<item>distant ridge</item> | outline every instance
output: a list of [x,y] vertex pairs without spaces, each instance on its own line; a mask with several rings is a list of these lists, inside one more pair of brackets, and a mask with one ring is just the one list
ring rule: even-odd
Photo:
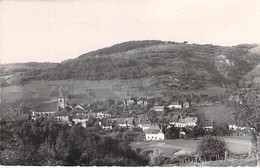
[[23,81],[34,80],[52,80],[75,79],[82,80],[125,79],[137,79],[155,76],[159,78],[166,75],[172,78],[174,77],[180,79],[180,84],[196,86],[206,82],[207,83],[226,84],[234,83],[236,84],[256,66],[260,61],[260,55],[249,51],[257,45],[245,44],[229,47],[207,44],[203,45],[182,43],[160,41],[154,40],[146,40],[144,41],[132,41],[122,43],[80,55],[79,57],[65,61],[53,67],[39,71],[31,71],[25,74]]

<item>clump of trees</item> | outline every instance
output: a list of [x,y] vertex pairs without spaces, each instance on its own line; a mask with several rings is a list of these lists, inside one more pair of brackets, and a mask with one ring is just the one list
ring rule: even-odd
[[247,127],[251,128],[252,138],[253,152],[254,150],[253,154],[256,158],[258,162],[257,163],[258,166],[260,166],[260,117],[259,113],[260,109],[260,104],[259,97],[256,92],[248,92],[241,94],[240,98],[242,103],[239,102],[235,104],[236,113],[235,111],[234,116],[234,117],[238,125],[243,127]]
[[225,142],[225,141],[215,137],[209,136],[205,136],[199,141],[196,149],[196,153],[201,157],[206,159],[207,160],[213,160],[217,158],[225,158],[225,155],[228,151],[227,146]]
[[1,164],[6,165],[30,165],[43,166],[48,165],[73,166],[77,165],[82,166],[142,166],[148,165],[148,161],[132,151],[128,143],[120,139],[114,139],[105,135],[101,135],[93,129],[92,131],[83,127],[78,125],[70,126],[60,124],[54,121],[44,120],[39,120],[7,121],[1,120],[0,139],[0,156]]

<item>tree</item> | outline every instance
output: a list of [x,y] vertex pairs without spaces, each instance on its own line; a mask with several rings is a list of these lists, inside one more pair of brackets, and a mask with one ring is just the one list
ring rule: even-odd
[[213,136],[223,136],[230,135],[230,132],[228,124],[224,123],[217,123],[213,124],[213,127],[212,132]]
[[[200,140],[196,149],[196,153],[201,157],[205,157],[207,160],[211,157],[209,156],[215,156],[220,155],[218,156],[224,158],[225,154],[225,153],[227,150],[227,146],[224,140],[219,139],[211,136],[207,136],[205,137],[204,137]],[[214,157],[213,158],[214,160]]]
[[156,111],[155,110],[151,110],[150,112],[149,110],[148,116],[152,124],[155,124],[158,120],[158,115]]
[[235,108],[236,110],[234,114],[234,117],[238,125],[253,128],[251,129],[252,135],[252,142],[255,153],[255,155],[257,159],[257,165],[260,166],[260,114],[259,116],[260,108],[260,103],[259,98],[258,98],[256,93],[254,92],[248,92],[240,96],[241,101],[235,104]]
[[132,120],[132,125],[135,126],[137,125],[135,119]]
[[165,131],[165,135],[166,139],[174,139],[179,138],[180,129],[173,126],[172,126]]

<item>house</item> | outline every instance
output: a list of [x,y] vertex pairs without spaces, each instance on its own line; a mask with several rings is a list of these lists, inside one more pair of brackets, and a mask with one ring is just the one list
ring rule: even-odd
[[141,129],[142,127],[143,132],[144,131],[150,128],[151,126],[152,125],[150,120],[140,120],[139,118],[139,124],[138,125]]
[[167,106],[170,110],[177,109],[182,109],[182,105],[181,104],[177,102],[175,102],[171,103],[171,104]]
[[207,131],[214,129],[213,128],[213,126],[204,126],[203,129]]
[[229,100],[229,101],[233,101],[237,103],[242,104],[242,99],[241,101],[240,95],[230,95]]
[[138,125],[138,118],[130,117],[126,118],[117,118],[116,121],[117,125],[121,127],[126,127],[130,128],[134,127]]
[[86,122],[90,120],[88,119],[92,116],[93,117],[92,115],[96,114],[94,112],[94,114],[86,112],[88,111],[83,111],[79,112],[81,111],[76,111],[75,113],[75,110],[72,114],[73,116],[72,121],[76,124],[82,124],[83,127],[86,127]]
[[83,105],[79,104],[77,104],[74,108],[75,111],[84,111],[85,109],[85,107]]
[[148,105],[148,103],[145,99],[141,98],[137,101],[138,106],[139,105],[144,105],[144,106]]
[[75,111],[71,112],[73,118],[89,118],[89,113],[86,111]]
[[69,113],[65,111],[59,111],[54,114],[54,118],[59,122],[64,122],[69,123],[70,117],[69,118]]
[[186,102],[183,103],[183,108],[189,108],[190,107],[190,103]]
[[160,129],[158,125],[154,125],[145,130],[145,140],[149,141],[150,140],[164,140],[165,138],[164,134],[161,129]]
[[170,123],[170,124],[175,126],[176,127],[181,127],[179,128],[186,127],[194,127],[196,126],[198,121],[198,117],[194,116],[190,116],[186,117],[181,116],[176,123],[176,121]]
[[134,98],[130,98],[124,101],[125,106],[126,105],[133,105],[135,103],[135,99]]
[[102,129],[106,130],[110,130],[108,131],[112,130],[113,126],[113,122],[115,122],[113,120],[109,120],[105,119],[106,120],[99,121],[99,125],[100,125]]
[[96,113],[96,118],[101,119],[107,118],[111,118],[111,114],[107,113],[98,112],[100,113]]
[[163,106],[155,106],[154,109],[156,112],[163,112],[165,107]]
[[142,128],[143,131],[147,129],[152,125],[151,122],[148,117],[147,114],[140,114],[142,115],[137,115],[137,120],[135,121],[139,121],[138,122],[137,126],[141,128]]

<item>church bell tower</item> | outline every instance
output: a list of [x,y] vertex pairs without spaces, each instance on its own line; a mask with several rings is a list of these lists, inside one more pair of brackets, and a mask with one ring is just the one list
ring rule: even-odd
[[64,109],[65,107],[65,99],[63,91],[61,86],[60,86],[58,99],[58,103],[59,107]]

